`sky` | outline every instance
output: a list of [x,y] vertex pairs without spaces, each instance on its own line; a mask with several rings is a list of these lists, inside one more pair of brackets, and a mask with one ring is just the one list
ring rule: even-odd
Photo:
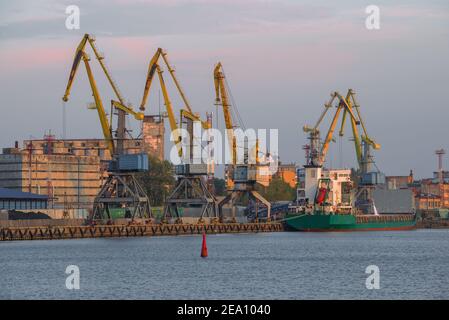
[[[235,104],[247,128],[279,129],[279,153],[282,162],[304,163],[303,145],[308,142],[302,127],[316,122],[331,92],[338,91],[344,95],[349,88],[354,89],[369,133],[382,147],[374,153],[377,167],[388,175],[407,175],[412,168],[416,177],[429,177],[437,166],[435,149],[444,148],[449,152],[449,101],[449,1],[381,1],[263,0],[179,0],[15,1],[0,0],[0,92],[2,114],[0,118],[0,147],[12,147],[16,139],[41,138],[49,130],[59,138],[63,133],[63,112],[66,108],[66,138],[100,138],[102,134],[96,113],[85,107],[93,99],[84,68],[80,68],[74,83],[69,101],[63,106],[62,99],[75,50],[84,33],[93,34],[122,93],[135,107],[140,104],[149,60],[159,46],[166,50],[193,109],[204,117],[206,112],[216,112],[213,78],[213,69],[218,60],[222,62]],[[348,127],[347,135],[332,144],[328,158],[328,165],[350,167],[355,165],[355,156]],[[106,107],[113,94],[96,62],[92,59],[94,74]],[[65,26],[67,6],[75,4],[80,8],[80,30],[68,30]],[[368,30],[365,25],[367,5],[377,5],[380,10],[380,30]],[[155,114],[159,111],[158,87],[157,83],[147,105],[147,114]],[[181,101],[170,84],[175,109],[181,107]],[[137,123],[130,118],[129,125],[138,133]],[[449,170],[449,153],[444,160],[444,167]],[[219,128],[223,128],[222,114],[218,114]],[[327,130],[328,118],[323,125],[322,132]]]

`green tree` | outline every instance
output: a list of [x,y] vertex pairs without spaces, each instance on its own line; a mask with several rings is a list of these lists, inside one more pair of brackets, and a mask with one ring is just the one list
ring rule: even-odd
[[271,181],[268,187],[264,187],[258,184],[255,188],[269,201],[291,201],[295,199],[296,195],[296,190],[287,183],[282,179],[278,177],[274,177]]
[[213,181],[214,187],[215,195],[219,196],[223,196],[226,195],[226,181],[223,179],[214,177]]
[[175,183],[175,179],[173,173],[173,169],[172,165],[169,161],[165,160],[161,161],[159,159],[149,156],[149,172],[140,173],[136,176],[139,181],[142,185],[146,192],[150,200],[151,205],[156,206],[161,206],[164,202],[173,188]]

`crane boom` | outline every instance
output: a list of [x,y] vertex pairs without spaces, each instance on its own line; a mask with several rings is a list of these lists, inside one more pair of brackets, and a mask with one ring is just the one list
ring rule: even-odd
[[161,56],[165,63],[181,97],[184,102],[185,106],[189,112],[193,112],[192,111],[190,104],[180,84],[175,75],[175,70],[171,66],[167,58],[167,54],[162,48],[158,48],[156,52],[150,61],[147,74],[144,91],[140,106],[140,110],[145,110],[145,107],[151,86],[154,75],[156,70],[161,69],[157,63]]
[[157,71],[161,88],[163,94],[164,102],[169,120],[171,131],[174,136],[174,142],[177,148],[179,157],[182,157],[182,150],[181,141],[182,139],[173,109],[173,107],[170,99],[168,93],[163,76],[163,72],[159,65],[155,64],[155,68]]
[[68,83],[63,97],[63,101],[68,101],[74,79],[78,69],[80,61],[81,61],[86,44],[89,43],[95,55],[111,86],[119,101],[123,104],[125,103],[123,98],[108,69],[104,62],[104,57],[100,55],[97,48],[95,44],[95,38],[89,34],[85,34],[79,44],[76,50],[74,59],[69,77]]
[[[352,110],[351,105],[347,103],[347,99],[346,99],[338,92],[334,92],[331,96],[331,99],[326,106],[327,111],[337,97],[339,99],[339,103],[328,131],[320,153],[319,159],[319,163],[322,164],[324,163],[330,143],[332,140],[336,125],[341,111],[344,110],[342,121],[342,125],[345,119],[347,114],[349,114],[351,119],[351,123],[353,131],[355,147],[358,161],[361,159],[361,150],[358,135],[357,127],[358,121],[355,116]],[[340,129],[340,135],[344,132]],[[321,118],[317,125],[321,122],[322,118]],[[348,92],[347,98],[350,97]],[[314,127],[317,128],[317,126]]]
[[[339,137],[344,135],[344,127],[349,114],[357,160],[360,168],[363,166],[363,159],[362,140],[377,150],[381,146],[368,136],[368,135],[354,96],[355,94],[353,90],[349,89],[345,98],[339,92],[333,92],[329,101],[325,105],[325,107],[314,127],[304,126],[303,131],[310,133],[310,139],[313,140],[319,139],[319,127],[326,114],[333,105],[334,101],[338,99],[338,105],[323,143],[318,153],[316,154],[317,158],[316,164],[321,166],[325,161],[330,144],[333,138],[334,133],[341,111],[343,111],[339,133]],[[363,134],[359,133],[358,125],[361,125],[363,130]],[[315,141],[314,145],[318,145]]]
[[158,48],[156,52],[151,59],[148,68],[143,95],[140,106],[141,111],[145,110],[145,107],[154,77],[157,72],[161,89],[163,94],[164,102],[166,108],[170,126],[175,141],[174,142],[177,148],[179,157],[180,156],[181,158],[183,153],[181,143],[182,138],[180,132],[173,109],[173,106],[170,99],[163,75],[163,71],[158,62],[158,61],[161,56],[165,64],[185,105],[185,110],[192,114],[192,110],[184,92],[180,84],[175,75],[175,72],[168,60],[166,52],[162,48]]
[[69,77],[65,92],[63,97],[62,100],[66,102],[68,100],[73,82],[77,72],[81,59],[83,58],[84,48],[86,44],[88,37],[87,33],[81,41],[76,50],[74,59]]
[[123,104],[115,100],[111,100],[111,103],[114,108],[124,111],[125,113],[133,115],[136,120],[140,120],[139,121],[144,119],[144,114],[141,112],[136,112],[132,107],[123,105]]
[[368,134],[362,117],[359,108],[359,106],[356,100],[354,90],[350,89],[349,90],[347,94],[351,96],[353,103],[355,109],[361,124],[364,134],[362,137],[362,139],[370,144],[375,150],[379,150],[381,148],[380,144],[376,143]]
[[[354,145],[355,148],[357,161],[359,165],[360,166],[362,162],[362,148],[359,133],[357,126],[360,122],[360,118],[356,118],[353,112],[353,105],[350,99],[351,95],[351,89],[349,89],[345,99],[340,94],[339,96],[340,100],[345,106],[345,113],[349,113],[351,117],[350,118],[351,126],[353,135]],[[345,119],[343,117],[342,122],[342,127],[340,128],[343,128],[343,123]],[[343,129],[340,130],[341,137],[343,133]]]
[[231,115],[230,106],[228,95],[225,83],[225,77],[222,68],[221,62],[218,62],[214,69],[214,80],[216,96],[216,103],[222,105],[224,116],[226,129],[228,137],[228,141],[231,153],[232,153],[232,164],[236,164],[237,159],[236,148],[236,139],[234,135],[234,128]]
[[86,69],[88,77],[92,91],[101,125],[104,137],[106,141],[108,148],[111,153],[111,155],[114,154],[114,150],[115,150],[113,142],[111,128],[106,115],[100,95],[89,63],[89,59],[86,53],[82,52],[82,58],[85,64]]
[[[89,34],[85,34],[79,44],[76,50],[74,59],[65,92],[63,97],[63,101],[68,101],[73,83],[75,77],[79,68],[80,61],[83,60],[85,64],[88,77],[95,103],[96,109],[98,113],[102,131],[111,155],[115,154],[116,151],[121,152],[123,151],[122,145],[123,143],[125,129],[124,124],[126,114],[131,114],[138,120],[142,120],[144,116],[143,113],[135,112],[130,106],[126,106],[123,98],[120,92],[104,62],[104,57],[101,56],[95,44],[95,38]],[[107,118],[101,98],[89,63],[90,59],[86,53],[85,48],[87,43],[89,43],[106,77],[119,101],[111,100],[111,106],[119,111],[119,122],[118,127],[119,134],[120,146],[116,147],[113,140],[112,133],[112,111],[110,122]]]
[[183,118],[185,118],[192,121],[199,121],[201,124],[202,128],[206,130],[211,128],[210,123],[201,119],[199,115],[193,113],[185,109],[181,109],[180,114],[181,122]]
[[341,105],[341,101],[338,107],[337,106],[337,110],[335,113],[330,126],[326,135],[326,137],[322,146],[322,147],[319,158],[319,163],[324,163],[330,143],[332,140],[334,131],[337,124],[338,118],[340,113],[342,109]]
[[145,84],[144,91],[140,106],[140,110],[143,111],[145,110],[145,106],[151,86],[154,75],[158,67],[157,62],[161,53],[161,48],[159,48],[154,55],[150,61],[149,65],[146,79]]
[[161,54],[164,61],[168,69],[177,88],[179,93],[181,96],[184,102],[185,106],[189,112],[193,112],[191,108],[190,104],[180,84],[175,75],[175,71],[171,66],[169,62],[167,57],[167,53],[161,49]]

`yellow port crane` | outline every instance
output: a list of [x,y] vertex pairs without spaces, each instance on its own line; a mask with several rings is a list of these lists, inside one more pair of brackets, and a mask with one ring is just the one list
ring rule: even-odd
[[[226,81],[221,62],[218,62],[214,68],[214,76],[215,98],[215,104],[222,106],[223,113],[225,126],[228,138],[229,149],[231,153],[231,163],[230,174],[227,179],[227,184],[230,189],[234,186],[232,175],[232,167],[237,164],[237,145],[236,138],[234,132],[235,126],[232,119],[231,110],[231,105],[229,97],[228,90],[226,87]],[[255,151],[254,149],[255,155],[256,163],[258,163],[259,147],[259,143],[257,139],[256,142]]]
[[[362,141],[367,145],[372,147],[376,150],[380,149],[380,145],[373,140],[368,134],[357,103],[355,97],[355,90],[349,89],[345,98],[338,92],[333,92],[329,101],[325,104],[325,108],[316,123],[313,127],[304,126],[303,131],[309,134],[309,138],[311,141],[310,164],[318,166],[322,166],[325,161],[330,144],[333,139],[334,133],[342,110],[343,111],[339,133],[339,136],[343,136],[346,119],[349,114],[353,136],[354,146],[356,153],[357,161],[361,170],[363,170],[365,161],[362,148]],[[320,132],[319,127],[328,111],[334,107],[334,101],[338,101],[335,112],[323,143],[320,148],[319,136]],[[362,128],[362,134],[358,127],[360,124]]]
[[224,219],[223,212],[223,206],[227,203],[231,203],[232,213],[232,221],[236,222],[235,213],[235,204],[238,199],[247,194],[250,200],[254,200],[255,206],[255,220],[258,221],[258,208],[260,203],[267,208],[267,221],[271,220],[271,204],[259,193],[255,189],[255,185],[257,181],[259,162],[258,154],[259,143],[256,138],[255,155],[255,164],[248,163],[245,160],[243,164],[237,164],[237,145],[231,113],[231,107],[226,80],[221,62],[218,62],[215,66],[213,71],[215,90],[215,100],[217,105],[221,104],[223,111],[224,119],[228,137],[228,141],[232,158],[230,168],[228,166],[228,171],[227,184],[228,194],[223,200],[218,203],[220,221]]
[[63,97],[63,101],[67,101],[70,94],[71,89],[79,64],[81,60],[85,54],[84,50],[87,43],[89,43],[94,53],[110,84],[120,103],[125,104],[121,94],[110,73],[107,67],[104,62],[104,56],[100,54],[95,44],[95,37],[89,34],[85,34],[82,39],[77,48],[75,53],[75,57],[72,66],[67,86]]
[[[104,57],[99,52],[95,44],[95,38],[89,34],[85,34],[78,46],[75,52],[74,60],[72,66],[64,95],[62,99],[64,102],[68,102],[73,82],[75,77],[81,60],[84,62],[95,103],[95,107],[98,113],[99,118],[103,134],[107,144],[107,146],[112,156],[117,152],[121,153],[123,151],[124,127],[124,118],[125,114],[131,114],[138,120],[142,120],[144,116],[143,113],[135,112],[130,106],[126,106],[123,98],[117,86],[104,62]],[[89,63],[90,59],[85,50],[87,43],[89,43],[116,96],[119,101],[111,100],[111,107],[116,108],[119,112],[117,151],[113,140],[111,123],[112,125],[112,111],[111,114],[111,121],[108,121],[101,97],[99,93],[93,73]]]
[[143,111],[145,110],[145,106],[148,96],[154,75],[155,71],[160,69],[160,68],[157,62],[161,56],[164,61],[175,84],[188,111],[192,113],[192,110],[184,92],[180,84],[175,75],[175,70],[171,66],[167,58],[167,54],[162,48],[158,48],[156,52],[153,56],[150,62],[148,69],[144,91],[140,107],[140,110]]
[[169,71],[177,89],[185,105],[185,107],[180,110],[180,120],[182,123],[183,117],[192,121],[199,121],[204,129],[209,129],[210,127],[208,123],[200,118],[197,114],[193,113],[192,109],[182,88],[174,73],[174,69],[168,61],[167,54],[163,49],[158,48],[150,61],[147,74],[143,95],[140,106],[140,110],[144,111],[147,102],[154,76],[157,73],[166,109],[170,127],[174,137],[174,142],[177,148],[179,157],[183,157],[183,149],[182,151],[180,128],[177,122],[172,102],[171,101],[163,75],[163,71],[158,62],[159,58],[162,57]]
[[[218,62],[214,69],[214,82],[216,98],[215,99],[216,105],[221,104],[223,111],[225,125],[228,137],[229,149],[231,153],[231,162],[234,166],[237,161],[237,152],[236,139],[234,133],[234,126],[232,121],[231,110],[230,108],[231,106],[226,88],[225,81],[225,77],[222,68],[221,62]],[[227,179],[230,181],[233,179]]]
[[[108,148],[112,156],[115,151],[111,129],[108,119],[106,115],[102,101],[89,63],[90,59],[87,54],[83,51],[77,51],[75,56],[75,60],[82,59],[84,62],[95,103],[96,109],[98,113],[99,118],[103,134]],[[67,87],[66,92],[63,98],[63,101],[68,101],[68,98],[75,73],[77,66],[74,62]]]
[[163,75],[163,71],[158,62],[158,61],[161,56],[165,64],[185,105],[185,110],[192,114],[192,110],[184,92],[180,84],[175,75],[174,70],[168,60],[166,52],[162,48],[158,48],[156,52],[153,56],[150,61],[146,78],[144,90],[139,110],[144,111],[145,107],[150,91],[154,76],[157,73],[161,89],[163,94],[164,104],[166,108],[170,126],[174,138],[174,142],[177,148],[179,157],[181,158],[183,153],[182,152],[181,139],[182,139],[174,111],[172,103],[170,99]]
[[[150,91],[154,76],[157,73],[171,130],[174,143],[177,149],[181,164],[175,166],[175,173],[177,176],[177,181],[173,191],[166,200],[164,211],[164,220],[169,217],[176,216],[179,222],[181,219],[178,208],[185,206],[195,206],[202,205],[200,222],[207,215],[217,218],[216,211],[216,199],[204,182],[203,177],[209,174],[208,165],[203,163],[194,163],[193,158],[193,123],[199,121],[203,129],[209,129],[211,124],[203,120],[193,112],[189,102],[178,80],[175,75],[174,69],[168,61],[167,54],[163,49],[158,48],[156,52],[152,57],[150,61],[146,78],[144,90],[140,106],[140,110],[144,110]],[[184,105],[180,110],[180,116],[179,125],[176,119],[173,106],[169,96],[163,75],[163,71],[158,62],[161,56],[171,76]],[[185,118],[187,125],[187,131],[189,135],[189,144],[185,150],[183,150],[181,128]]]
[[[375,213],[375,207],[373,197],[373,191],[376,187],[376,185],[385,183],[385,175],[378,170],[373,172],[371,167],[374,163],[370,149],[380,150],[380,145],[373,140],[368,134],[357,103],[354,90],[349,89],[345,97],[337,92],[333,92],[329,101],[325,104],[325,108],[319,118],[315,126],[311,128],[307,126],[303,127],[304,132],[309,133],[310,147],[307,162],[307,169],[321,168],[325,162],[330,143],[333,139],[334,132],[337,126],[338,120],[342,114],[339,135],[341,138],[344,134],[344,130],[347,117],[349,116],[351,125],[355,151],[358,165],[356,185],[357,190],[353,199],[355,206],[366,213],[372,208]],[[337,107],[323,143],[321,144],[319,127],[327,112],[333,107]],[[361,126],[361,131],[358,126]],[[336,101],[338,102],[335,106]]]
[[[125,209],[125,218],[128,214],[133,220],[136,215],[142,218],[151,218],[152,214],[149,200],[144,190],[135,177],[133,173],[141,171],[148,171],[148,161],[147,154],[141,154],[125,155],[124,143],[126,128],[125,123],[127,114],[131,114],[138,120],[143,120],[144,114],[140,112],[135,112],[131,106],[126,106],[123,98],[104,63],[104,57],[100,55],[94,43],[95,38],[86,33],[75,51],[75,55],[65,92],[62,98],[64,102],[68,101],[73,83],[75,77],[81,60],[83,60],[86,68],[87,74],[91,88],[104,137],[112,158],[109,164],[107,179],[101,188],[94,200],[92,213],[89,219],[102,219],[106,217],[111,218],[111,213],[110,209],[115,208]],[[89,62],[90,60],[85,50],[87,43],[89,43],[107,78],[116,96],[119,101],[111,100],[111,117],[109,122],[105,112],[102,100],[97,87]],[[112,120],[113,110],[117,110],[118,117],[117,126],[117,138],[115,145],[112,131]]]

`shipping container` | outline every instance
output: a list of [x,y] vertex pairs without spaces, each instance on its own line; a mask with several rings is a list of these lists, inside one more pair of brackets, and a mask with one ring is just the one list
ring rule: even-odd
[[385,184],[385,176],[383,173],[379,172],[370,172],[363,175],[362,176],[361,180],[361,184],[366,185],[370,185]]
[[234,181],[237,182],[256,181],[257,177],[257,167],[253,166],[241,165],[243,166],[236,166],[235,170],[234,171]]
[[148,171],[149,168],[148,163],[148,155],[145,153],[141,153],[139,154],[131,154],[119,155],[118,158],[118,170],[121,171]]
[[186,169],[185,165],[181,164],[182,165],[175,165],[175,174],[178,175],[184,175],[186,174],[186,170],[184,169]]
[[203,164],[202,163],[198,164],[186,164],[176,165],[175,168],[175,174],[178,175],[207,175],[208,171],[207,164]]
[[204,164],[200,163],[198,164],[188,164],[187,167],[188,168],[187,170],[189,174],[202,175],[206,175],[207,173],[207,164]]

